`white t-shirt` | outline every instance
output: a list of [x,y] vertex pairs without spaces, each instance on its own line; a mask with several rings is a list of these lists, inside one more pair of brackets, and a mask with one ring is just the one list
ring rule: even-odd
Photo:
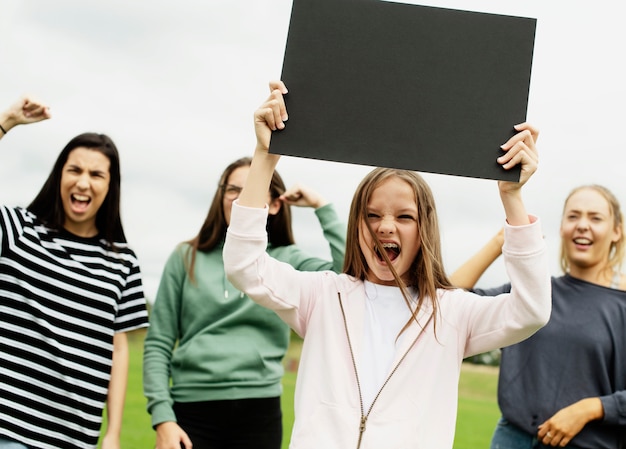
[[[364,328],[364,356],[358,368],[364,409],[364,413],[367,414],[378,392],[389,375],[394,357],[396,345],[400,344],[405,335],[397,336],[410,318],[411,313],[398,287],[375,284],[368,281],[364,281],[366,296],[366,308]],[[415,292],[410,288],[411,297],[415,298]]]

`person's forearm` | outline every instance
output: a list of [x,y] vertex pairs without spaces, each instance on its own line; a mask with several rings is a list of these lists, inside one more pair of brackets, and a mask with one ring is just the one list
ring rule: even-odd
[[0,113],[0,139],[2,139],[14,125],[14,124],[10,118],[10,117],[7,111]]
[[274,171],[280,157],[279,155],[271,154],[265,151],[257,149],[255,152],[244,188],[238,200],[240,206],[261,208],[265,207],[267,200],[267,196]]
[[119,438],[121,431],[124,406],[126,392],[129,360],[128,342],[126,333],[117,333],[114,337],[114,347],[111,374],[107,398],[107,427],[106,434],[110,437]]
[[3,112],[0,112],[0,140],[14,127],[20,124],[33,123],[50,118],[50,114],[49,107],[43,103],[30,97],[22,97]]
[[324,237],[328,243],[333,263],[332,270],[338,273],[342,273],[345,256],[346,238],[346,225],[340,221],[333,206],[327,203],[325,210],[320,208],[315,211],[323,230]]
[[465,289],[469,289],[473,288],[480,278],[492,263],[501,255],[502,247],[504,240],[503,230],[500,230],[497,234],[488,241],[481,249],[465,262],[450,276],[450,280],[454,286]]
[[590,398],[586,398],[581,400],[577,403],[582,411],[587,417],[589,421],[599,420],[603,419],[604,415],[604,410],[600,398],[596,397],[592,397]]
[[527,213],[525,206],[522,199],[521,191],[520,190],[513,192],[501,192],[500,194],[503,206],[505,211],[507,223],[512,226],[521,226],[530,224],[530,220]]

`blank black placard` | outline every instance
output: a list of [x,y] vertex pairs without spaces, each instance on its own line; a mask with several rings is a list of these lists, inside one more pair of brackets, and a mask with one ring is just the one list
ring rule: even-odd
[[286,98],[289,120],[285,129],[273,134],[270,151],[274,153],[333,161],[399,168],[428,172],[490,179],[519,180],[519,170],[504,171],[495,160],[502,152],[500,146],[514,134],[513,125],[525,121],[528,99],[536,23],[536,19],[373,0],[294,0],[291,15],[281,77],[289,90]]

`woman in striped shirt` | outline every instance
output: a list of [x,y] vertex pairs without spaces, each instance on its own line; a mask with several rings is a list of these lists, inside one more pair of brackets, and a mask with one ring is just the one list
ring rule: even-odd
[[[61,152],[48,178],[32,203],[27,208],[0,206],[0,448],[62,449],[97,448],[104,407],[106,403],[108,423],[101,448],[118,448],[128,368],[127,331],[147,326],[147,312],[137,257],[127,244],[120,218],[120,169],[118,152],[110,138],[103,134],[85,133],[73,138]],[[48,106],[25,96],[0,114],[0,140],[15,126],[44,120],[50,117]]]

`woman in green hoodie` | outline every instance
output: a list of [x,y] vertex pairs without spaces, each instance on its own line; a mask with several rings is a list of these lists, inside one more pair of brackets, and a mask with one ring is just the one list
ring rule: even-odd
[[[198,234],[192,240],[179,244],[166,263],[150,318],[150,326],[145,342],[143,373],[144,391],[157,435],[156,449],[202,449],[232,448],[280,449],[282,440],[282,414],[280,406],[281,380],[283,373],[282,359],[288,347],[290,330],[273,312],[256,304],[227,281],[223,266],[222,250],[233,201],[238,197],[248,175],[251,158],[242,158],[229,165],[223,173],[207,216]],[[333,206],[312,190],[299,185],[287,190],[280,176],[275,172],[268,194],[268,254],[303,271],[342,270],[345,244],[345,227],[338,218]],[[308,255],[295,245],[291,224],[290,205],[312,207],[321,225],[332,256],[332,262]]]

